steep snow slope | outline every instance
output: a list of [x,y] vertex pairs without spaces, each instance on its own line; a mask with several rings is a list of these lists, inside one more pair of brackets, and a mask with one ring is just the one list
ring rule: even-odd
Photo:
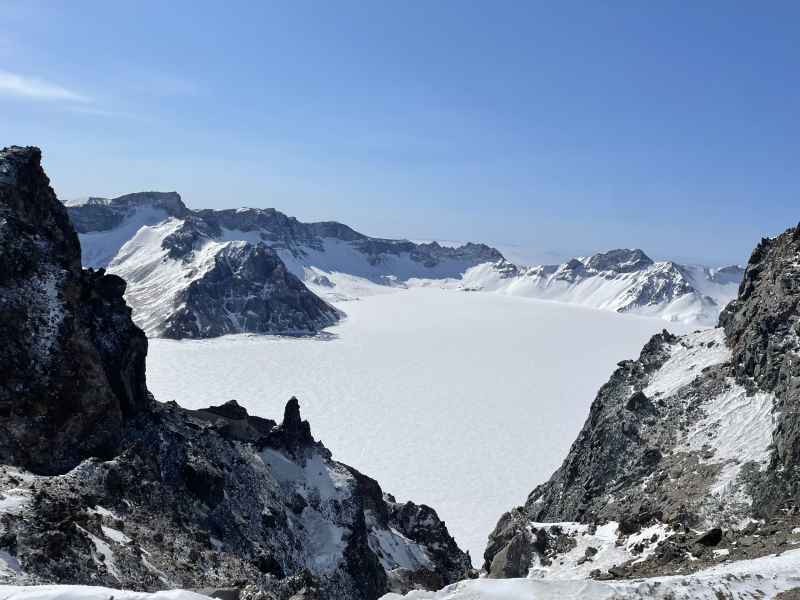
[[[520,267],[504,261],[482,264],[466,271],[460,279],[444,282],[444,286],[469,291],[487,291],[564,302],[618,312],[629,312],[692,324],[714,325],[722,307],[735,297],[743,269],[732,267],[716,270],[700,266],[684,266],[668,261],[654,262],[640,250],[615,250],[587,257],[574,259],[561,265]],[[428,281],[418,281],[416,285],[436,285]]]
[[71,220],[80,238],[82,250],[82,263],[84,267],[104,267],[110,263],[123,245],[136,234],[141,227],[160,223],[169,217],[184,217],[188,212],[177,193],[142,192],[123,196],[112,200],[94,197],[65,203]]
[[163,209],[148,206],[144,206],[132,210],[117,227],[103,231],[92,231],[80,235],[82,254],[82,264],[86,267],[104,267],[113,261],[122,247],[135,236],[142,227],[162,223],[170,217]]
[[532,482],[545,479],[561,460],[582,423],[592,395],[621,357],[630,356],[665,323],[657,319],[629,317],[574,306],[489,294],[461,294],[435,289],[394,289],[394,293],[365,296],[361,301],[345,303],[349,315],[323,339],[297,339],[256,336],[235,336],[203,341],[150,340],[148,382],[160,399],[174,399],[188,407],[200,407],[220,397],[234,398],[257,414],[275,414],[288,394],[297,394],[320,435],[343,461],[380,476],[381,482],[401,498],[417,498],[437,508],[453,534],[479,565],[489,531],[502,511],[530,491]]

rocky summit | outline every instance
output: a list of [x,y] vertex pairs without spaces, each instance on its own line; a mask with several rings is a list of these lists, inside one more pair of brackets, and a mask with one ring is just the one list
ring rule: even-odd
[[603,579],[686,573],[720,562],[758,557],[787,549],[800,542],[797,462],[800,457],[798,402],[800,387],[798,329],[800,315],[800,225],[772,239],[764,239],[751,255],[736,299],[723,310],[718,327],[677,337],[665,331],[649,340],[637,360],[624,360],[594,399],[587,420],[564,461],[549,481],[535,488],[524,505],[503,515],[490,537],[483,564],[491,577],[553,577],[562,571]]
[[78,238],[41,167],[39,149],[12,147],[0,152],[0,518],[0,582],[27,584],[58,583],[105,585],[116,588],[155,590],[173,588],[228,589],[244,598],[277,600],[286,598],[373,599],[388,591],[404,592],[416,588],[435,589],[473,573],[468,555],[460,550],[432,508],[396,501],[374,480],[332,459],[330,452],[313,438],[310,425],[301,418],[298,400],[290,399],[281,422],[250,415],[233,400],[198,412],[155,402],[146,389],[144,366],[147,342],[123,300],[124,282],[119,277],[81,268]]

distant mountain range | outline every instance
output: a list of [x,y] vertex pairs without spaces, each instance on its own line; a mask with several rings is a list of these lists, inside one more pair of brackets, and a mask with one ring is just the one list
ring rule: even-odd
[[65,203],[81,242],[83,264],[117,274],[128,282],[126,298],[133,308],[135,321],[152,337],[210,337],[231,333],[313,334],[336,322],[343,313],[329,304],[396,286],[433,286],[470,291],[487,291],[559,301],[621,312],[630,312],[703,325],[713,325],[722,307],[735,296],[743,270],[736,266],[718,269],[653,261],[640,250],[614,250],[558,265],[520,266],[507,261],[498,250],[484,244],[467,243],[459,246],[369,237],[339,222],[304,223],[273,209],[189,210],[176,192],[141,192],[110,199],[92,197]]
[[563,302],[619,312],[661,317],[667,320],[707,326],[715,324],[722,308],[735,297],[744,271],[742,267],[731,266],[715,269],[697,265],[683,265],[670,261],[655,262],[640,249],[618,249],[585,257],[575,258],[563,264],[522,267],[503,261],[491,264],[483,264],[468,270],[454,285],[461,289],[487,291]]

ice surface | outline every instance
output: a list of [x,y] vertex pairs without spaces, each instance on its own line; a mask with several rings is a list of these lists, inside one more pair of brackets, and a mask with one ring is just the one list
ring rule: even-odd
[[135,592],[96,586],[60,585],[25,586],[0,586],[0,600],[107,600],[111,599],[118,600],[211,600],[206,596],[183,590],[172,590],[153,593]]
[[279,418],[289,397],[295,394],[316,438],[322,439],[334,457],[377,479],[387,493],[435,507],[463,548],[469,549],[476,564],[481,562],[487,536],[503,512],[522,502],[533,487],[547,479],[562,461],[586,417],[590,403],[619,360],[636,356],[649,337],[664,327],[664,321],[500,295],[455,293],[438,289],[395,289],[391,292],[340,304],[349,317],[330,330],[334,339],[300,339],[259,336],[236,336],[194,341],[149,340],[148,385],[160,401],[175,400],[188,408],[201,408],[235,398],[253,414]]
[[624,580],[609,582],[582,580],[551,581],[534,579],[482,579],[459,582],[438,592],[416,591],[403,596],[392,594],[384,595],[383,600],[510,600],[637,600],[641,599],[680,600],[718,600],[722,598],[773,598],[776,593],[800,586],[800,550],[792,550],[781,554],[718,565],[691,575],[662,577],[643,580]]

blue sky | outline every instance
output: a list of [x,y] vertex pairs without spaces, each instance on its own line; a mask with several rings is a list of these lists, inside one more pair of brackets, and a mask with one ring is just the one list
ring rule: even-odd
[[800,220],[800,2],[487,2],[447,1],[127,2],[0,0],[0,143],[41,145],[54,187],[62,198],[96,195],[109,196],[146,189],[178,190],[191,207],[272,206],[305,220],[339,219],[370,235],[481,241],[518,246],[521,254],[540,260],[622,246],[643,248],[653,256],[714,262],[744,262],[760,236],[774,234]]

